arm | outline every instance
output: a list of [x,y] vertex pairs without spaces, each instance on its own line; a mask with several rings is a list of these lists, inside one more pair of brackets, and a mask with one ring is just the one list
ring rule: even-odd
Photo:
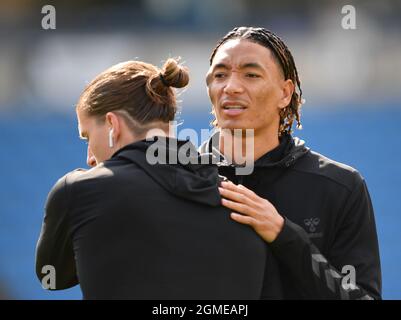
[[279,300],[283,299],[282,285],[281,281],[280,274],[276,259],[273,255],[270,248],[268,246],[267,251],[266,264],[265,268],[263,285],[260,300]]
[[78,284],[72,242],[70,234],[68,219],[68,210],[69,196],[66,184],[66,177],[62,177],[55,185],[49,193],[45,209],[45,213],[41,231],[36,250],[36,273],[40,282],[47,273],[43,267],[49,265],[54,267],[56,276],[55,290],[66,289]]
[[[242,186],[229,185],[230,193],[226,190],[221,194],[231,200],[222,204],[242,214],[232,214],[233,219],[241,223],[251,225],[259,235],[269,243],[274,255],[279,261],[281,266],[285,267],[299,286],[305,297],[315,299],[381,299],[381,276],[379,254],[374,216],[370,198],[366,185],[360,177],[357,186],[349,197],[341,214],[343,218],[340,227],[329,251],[328,257],[324,257],[309,239],[306,232],[299,226],[285,218],[280,229],[280,223],[279,215],[270,202],[259,197],[251,191]],[[355,277],[356,283],[352,283],[352,273],[344,275],[339,272],[346,265],[354,267],[356,272]]]

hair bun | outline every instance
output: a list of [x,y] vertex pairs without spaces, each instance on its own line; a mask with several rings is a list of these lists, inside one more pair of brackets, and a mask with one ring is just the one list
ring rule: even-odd
[[178,59],[169,58],[164,64],[160,73],[160,80],[163,84],[163,85],[171,87],[180,88],[184,87],[188,84],[189,80],[189,73],[187,68],[182,66],[178,64]]

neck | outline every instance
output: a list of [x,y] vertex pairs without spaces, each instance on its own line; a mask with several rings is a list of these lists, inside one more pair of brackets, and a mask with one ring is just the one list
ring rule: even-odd
[[219,148],[221,153],[231,162],[238,164],[242,164],[246,161],[255,161],[279,145],[279,140],[277,130],[275,134],[260,134],[254,133],[254,135],[249,134],[244,130],[232,130],[224,129],[220,131],[220,135]]
[[144,133],[138,134],[140,133],[136,134],[135,138],[139,141],[140,140],[151,138],[157,136],[174,137],[174,130],[173,132],[172,127],[173,126],[168,123],[162,122],[152,122],[141,130]]
[[116,150],[121,148],[129,144],[131,144],[141,140],[148,139],[157,136],[174,137],[174,133],[171,129],[169,123],[161,122],[153,122],[146,127],[142,127],[138,132],[133,133],[132,130],[127,129],[123,131],[117,144]]

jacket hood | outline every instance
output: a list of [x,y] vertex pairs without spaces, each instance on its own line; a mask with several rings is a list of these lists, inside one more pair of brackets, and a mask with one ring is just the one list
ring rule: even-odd
[[[280,144],[274,149],[270,151],[254,162],[254,167],[290,167],[300,158],[311,150],[305,146],[305,141],[300,139],[289,134],[285,134],[280,140]],[[199,149],[199,151],[202,155],[207,154],[211,154],[220,159],[219,165],[234,166],[234,165],[227,162],[224,157],[219,151],[219,138],[220,132],[216,131],[208,140],[203,143]]]
[[113,155],[112,159],[118,158],[127,160],[134,163],[143,170],[156,182],[167,191],[181,198],[212,206],[219,206],[221,203],[221,199],[218,189],[219,179],[217,166],[212,164],[211,159],[212,155],[200,155],[193,144],[187,140],[179,140],[169,137],[154,137],[153,141],[142,140],[128,145],[119,150]]

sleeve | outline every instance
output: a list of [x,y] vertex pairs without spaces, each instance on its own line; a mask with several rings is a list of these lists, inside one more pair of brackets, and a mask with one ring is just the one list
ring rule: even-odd
[[286,218],[285,223],[282,231],[274,242],[270,246],[275,256],[297,282],[304,296],[309,299],[381,299],[381,272],[379,250],[373,208],[365,181],[358,174],[357,185],[346,200],[343,211],[339,213],[340,223],[333,241],[326,257],[322,255],[310,240],[304,229]]
[[36,273],[39,280],[43,283],[42,281],[46,275],[50,274],[49,267],[53,269],[55,274],[55,281],[54,286],[50,286],[49,290],[58,290],[70,288],[78,284],[73,248],[68,219],[68,213],[69,195],[67,191],[66,176],[58,181],[52,189],[49,194],[46,202],[44,219],[36,249]]
[[273,255],[269,247],[267,247],[267,254],[263,285],[262,290],[261,296],[261,300],[279,300],[283,299],[282,286],[279,269],[277,263],[276,259]]

